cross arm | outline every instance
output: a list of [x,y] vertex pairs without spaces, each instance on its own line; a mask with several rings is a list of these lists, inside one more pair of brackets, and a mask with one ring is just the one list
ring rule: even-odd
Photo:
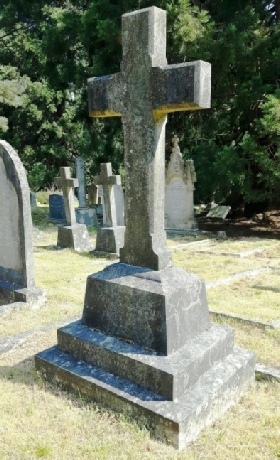
[[70,179],[66,179],[66,184],[68,187],[72,187],[74,188],[79,187],[79,182],[78,178],[68,178]]
[[71,178],[67,179],[67,178],[62,181],[61,177],[56,177],[54,180],[55,184],[60,187],[62,187],[63,182],[64,183],[69,187],[74,187],[74,188],[79,186],[79,182],[77,178]]
[[120,73],[116,73],[118,74],[108,75],[104,77],[93,77],[88,80],[88,90],[89,112],[90,117],[100,117],[121,116],[122,109],[121,84],[121,77]]
[[116,176],[107,177],[105,178],[101,176],[95,176],[93,179],[94,184],[97,185],[102,185],[102,186],[106,185],[110,186],[115,185],[121,185],[121,179],[120,175],[116,175]]
[[211,88],[211,64],[200,60],[189,63],[185,63],[176,65],[169,65],[162,67],[156,67],[152,69],[153,83],[153,88],[152,92],[153,96],[153,108],[156,118],[160,118],[169,112],[191,110],[210,108]]

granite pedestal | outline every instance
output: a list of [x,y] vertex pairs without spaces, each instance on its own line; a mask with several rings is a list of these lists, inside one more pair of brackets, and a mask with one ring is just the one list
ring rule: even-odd
[[96,240],[96,247],[95,252],[101,252],[119,255],[120,251],[124,244],[124,240],[125,226],[117,226],[113,227],[102,227],[98,229]]
[[68,226],[59,226],[58,231],[57,246],[63,248],[72,248],[78,252],[85,252],[89,251],[93,249],[93,247],[90,242],[88,233],[86,225],[82,224],[75,224]]
[[179,449],[184,448],[188,442],[194,440],[202,428],[211,423],[237,401],[242,393],[254,379],[254,354],[234,347],[234,334],[232,328],[210,324],[205,291],[205,285],[202,279],[179,268],[169,268],[158,272],[117,262],[104,270],[88,277],[82,320],[71,324],[58,330],[58,345],[36,356],[36,366],[45,377],[118,411],[124,411],[146,425],[155,436]]

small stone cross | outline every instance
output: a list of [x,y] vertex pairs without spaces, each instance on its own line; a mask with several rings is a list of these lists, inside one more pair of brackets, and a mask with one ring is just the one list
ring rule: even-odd
[[121,179],[119,175],[112,175],[112,168],[111,163],[101,163],[101,173],[99,176],[95,176],[93,180],[96,185],[102,185],[103,189],[103,225],[106,227],[113,227],[117,225],[117,220],[115,204],[112,199],[111,190],[113,185],[121,185]]
[[171,264],[170,252],[166,249],[166,235],[164,230],[165,148],[165,127],[167,114],[175,111],[196,110],[210,107],[210,90],[211,68],[210,64],[202,61],[167,66],[166,55],[166,12],[156,7],[151,7],[122,15],[122,33],[123,55],[120,73],[103,77],[94,77],[88,80],[89,104],[89,112],[92,117],[122,116],[124,134],[126,183],[125,207],[126,221],[125,243],[120,252],[120,262],[160,270],[165,268]]
[[60,177],[55,178],[55,184],[62,188],[64,201],[65,211],[66,216],[67,224],[71,226],[76,224],[76,218],[74,204],[74,187],[78,187],[79,183],[77,178],[71,178],[71,172],[70,167],[60,167]]

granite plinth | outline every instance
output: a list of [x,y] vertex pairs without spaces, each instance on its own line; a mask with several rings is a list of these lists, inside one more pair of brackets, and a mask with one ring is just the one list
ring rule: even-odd
[[196,335],[210,327],[209,313],[207,305],[205,283],[201,278],[180,268],[171,267],[161,271],[154,271],[144,268],[116,262],[102,271],[88,276],[86,290],[82,323],[87,326],[96,328],[105,333],[130,341],[141,346],[163,354],[168,354],[177,350]]
[[196,382],[199,376],[208,370],[216,362],[222,359],[232,352],[234,344],[234,334],[231,328],[216,325],[212,325],[210,329],[199,334],[195,339],[191,340],[177,352],[167,356],[161,355],[107,335],[93,329],[83,326],[79,320],[58,330],[58,345],[59,349],[77,359],[102,368],[108,372],[130,381],[158,394],[168,400],[175,400]]
[[7,281],[0,280],[0,294],[3,300],[2,304],[3,303],[10,304],[16,302],[22,302],[27,303],[30,305],[40,305],[45,302],[46,298],[45,291],[41,289],[34,286],[28,288],[24,288],[18,285],[16,285]]
[[72,248],[78,252],[86,252],[92,250],[93,248],[90,242],[89,236],[86,225],[82,224],[77,224],[69,226],[59,226],[58,231],[57,246],[63,248]]
[[231,406],[236,403],[242,394],[254,380],[255,357],[249,352],[236,348],[224,359],[215,363],[209,370],[200,377],[198,381],[176,400],[169,401],[160,395],[106,371],[99,367],[93,366],[62,352],[56,346],[35,355],[35,363],[36,367],[44,377],[51,381],[99,403],[119,412],[124,412],[149,428],[154,436],[172,445],[178,449],[183,449],[187,444],[195,439],[203,428],[212,423]]
[[95,250],[98,252],[113,253],[119,255],[120,251],[124,244],[125,226],[117,226],[113,227],[106,227],[98,228],[96,240],[96,246]]

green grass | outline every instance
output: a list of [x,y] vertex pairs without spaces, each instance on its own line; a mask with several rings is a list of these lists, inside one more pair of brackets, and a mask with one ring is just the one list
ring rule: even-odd
[[253,278],[248,278],[235,281],[230,284],[209,289],[207,293],[209,308],[234,315],[247,317],[256,320],[267,322],[280,319],[280,303],[279,280],[279,275],[269,271],[269,272],[263,272],[259,275]]
[[280,385],[275,383],[260,382],[245,395],[240,402],[232,408],[212,426],[205,429],[196,441],[181,452],[177,452],[173,449],[151,438],[144,426],[139,426],[125,415],[120,415],[105,409],[97,404],[85,402],[82,398],[62,391],[40,379],[34,371],[34,363],[31,355],[53,340],[54,336],[46,338],[42,335],[28,344],[28,347],[1,360],[0,375],[0,388],[1,394],[0,407],[1,411],[0,434],[0,460],[31,460],[39,458],[57,459],[75,458],[75,460],[141,459],[196,460],[200,459],[221,460],[227,458],[231,460],[252,459],[271,460],[279,458],[279,439],[278,435],[280,416],[279,402],[280,392]]
[[[56,343],[56,328],[52,327],[46,332],[37,332],[11,352],[0,357],[0,460],[64,459],[69,458],[103,460],[114,459],[223,460],[227,458],[231,460],[250,459],[273,460],[280,458],[279,443],[279,432],[280,414],[279,410],[280,384],[271,382],[260,382],[244,396],[241,402],[231,409],[212,426],[204,430],[197,440],[180,453],[154,440],[144,426],[139,426],[125,415],[118,415],[94,403],[87,403],[80,397],[64,392],[45,382],[34,372],[34,354]],[[86,254],[78,254],[69,249],[56,250],[57,226],[46,222],[47,210],[39,207],[33,213],[33,219],[41,230],[34,233],[34,251],[36,278],[36,285],[47,290],[47,303],[39,310],[26,309],[13,312],[0,320],[0,336],[4,337],[25,331],[82,313],[85,284],[88,274],[101,270],[112,262]],[[210,308],[233,313],[233,307],[242,315],[260,312],[264,302],[263,319],[279,318],[278,289],[278,272],[270,270],[252,279],[246,279],[209,289],[207,295]],[[212,281],[243,271],[266,265],[279,268],[278,241],[270,240],[259,245],[265,248],[261,257],[252,256],[245,258],[197,253],[194,247],[173,251],[173,263]],[[262,330],[225,319],[216,320],[234,327],[237,345],[254,351],[259,361],[279,368],[280,331]],[[227,241],[230,252],[241,248],[240,241]],[[89,233],[94,243],[95,228]]]

